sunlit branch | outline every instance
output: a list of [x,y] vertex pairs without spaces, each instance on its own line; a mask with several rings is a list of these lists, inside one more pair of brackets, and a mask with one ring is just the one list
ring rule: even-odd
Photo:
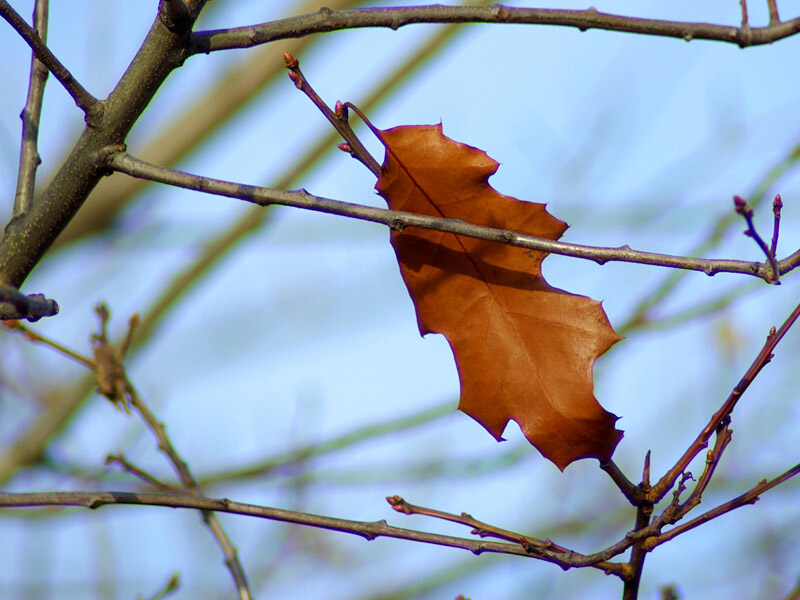
[[[446,219],[364,206],[315,196],[303,190],[291,191],[276,190],[202,177],[148,163],[122,152],[113,155],[108,164],[108,168],[139,178],[202,192],[239,199],[263,206],[277,204],[343,216],[383,224],[395,230],[402,230],[408,227],[431,229],[544,252],[591,260],[600,264],[617,261],[698,271],[711,275],[723,272],[751,275],[770,281],[772,274],[768,264],[735,260],[693,258],[637,251],[626,245],[614,248],[579,245],[538,238],[506,230],[471,224],[457,219]],[[789,272],[800,264],[800,251],[778,263],[781,274]]]
[[747,492],[715,508],[708,511],[689,521],[647,541],[649,547],[653,548],[666,542],[700,525],[740,507],[757,502],[760,495],[793,477],[800,473],[800,464],[797,464],[772,480],[763,480]]
[[399,528],[388,525],[384,520],[373,522],[356,521],[316,515],[301,512],[235,502],[228,499],[215,499],[197,496],[154,493],[115,492],[100,491],[96,492],[0,493],[0,507],[73,506],[80,506],[92,509],[111,504],[144,505],[212,511],[249,516],[337,531],[357,535],[369,540],[379,537],[402,539],[468,550],[474,554],[499,553],[535,558],[518,544],[474,540]]
[[677,479],[686,469],[691,462],[708,444],[709,439],[730,416],[739,400],[759,373],[773,357],[773,352],[778,344],[800,316],[800,303],[795,308],[777,332],[773,326],[764,345],[744,375],[734,388],[720,409],[714,414],[695,440],[676,463],[659,481],[652,489],[652,500],[655,502],[661,499],[672,487]]
[[282,39],[294,38],[331,31],[358,28],[389,28],[395,30],[406,25],[421,23],[484,23],[545,25],[573,27],[583,31],[595,29],[676,38],[688,41],[700,39],[732,43],[744,47],[766,44],[794,35],[800,30],[800,17],[784,22],[774,19],[765,27],[741,27],[704,23],[675,21],[629,17],[599,12],[595,9],[575,10],[507,7],[502,5],[482,6],[453,6],[432,5],[408,7],[356,9],[333,11],[325,7],[316,13],[250,26],[194,33],[191,53],[206,53],[221,50],[250,47]]
[[99,106],[98,102],[72,75],[47,47],[36,31],[28,25],[20,15],[4,0],[0,0],[0,14],[19,34],[31,48],[36,56],[50,71],[72,97],[78,107],[88,114],[93,109]]

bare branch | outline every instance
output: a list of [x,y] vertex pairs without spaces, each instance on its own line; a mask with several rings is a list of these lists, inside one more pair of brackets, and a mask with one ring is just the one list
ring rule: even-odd
[[[85,201],[91,191],[106,172],[107,153],[122,146],[129,131],[169,74],[182,64],[185,54],[186,35],[171,33],[157,16],[145,39],[122,77],[108,98],[98,105],[103,107],[88,114],[87,126],[48,186],[26,214],[12,220],[7,226],[0,247],[0,282],[19,288],[46,251]],[[206,0],[195,0],[187,3],[192,19],[196,18]],[[0,0],[0,11],[6,16],[11,9],[5,0]],[[50,68],[48,56],[37,51],[37,56]],[[34,34],[36,42],[41,45],[38,37]]]
[[769,25],[775,25],[780,23],[780,19],[778,10],[777,5],[777,0],[767,0],[769,11],[770,18]]
[[[776,258],[774,254],[760,235],[755,228],[753,218],[753,209],[748,206],[746,201],[738,196],[734,196],[734,204],[736,213],[742,216],[746,221],[748,228],[744,234],[751,237],[765,254],[772,270],[772,280],[769,282],[777,285],[781,284],[779,279],[780,273]],[[775,239],[777,244],[777,230],[776,228]]]
[[[13,212],[13,217],[17,217],[28,212],[34,195],[36,172],[42,161],[37,149],[38,141],[38,133],[44,90],[47,78],[49,72],[42,62],[38,60],[34,51],[32,55],[27,100],[21,116],[22,122],[22,134],[18,175]],[[48,14],[48,0],[36,0],[33,13],[34,28],[44,44],[46,40]]]
[[165,507],[212,511],[256,517],[276,521],[298,524],[361,536],[370,541],[382,536],[468,550],[474,554],[493,553],[508,554],[532,558],[519,544],[515,544],[466,539],[399,528],[388,525],[384,520],[373,522],[355,521],[235,502],[227,499],[215,499],[196,496],[154,493],[112,492],[92,492],[0,493],[0,507],[79,506],[92,509],[111,504],[161,506]]
[[406,25],[420,23],[482,23],[548,25],[574,27],[582,31],[596,29],[674,38],[686,40],[702,39],[731,43],[744,47],[771,43],[793,35],[800,31],[800,17],[786,22],[772,22],[766,27],[748,28],[692,22],[684,22],[628,17],[599,12],[593,8],[585,10],[570,10],[508,7],[500,5],[483,6],[453,6],[432,5],[411,7],[358,9],[334,11],[322,7],[317,13],[250,26],[194,33],[191,53],[196,54],[236,48],[244,48],[279,40],[345,29],[375,27],[396,29]]
[[50,71],[72,97],[78,107],[82,109],[87,116],[100,106],[99,101],[86,90],[72,75],[47,47],[35,29],[31,28],[14,9],[10,6],[6,0],[0,0],[0,14],[20,35],[31,48],[36,56]]
[[[112,347],[107,338],[107,323],[109,319],[109,312],[103,304],[96,308],[101,322],[100,333],[91,336],[95,352],[95,370],[97,374],[100,393],[107,396],[113,402],[126,408],[125,395],[129,401],[130,405],[138,412],[158,441],[158,447],[165,455],[176,471],[183,486],[194,496],[202,497],[203,495],[185,460],[180,456],[168,436],[164,424],[158,420],[140,396],[127,375],[121,361],[127,347],[124,343],[118,350]],[[245,572],[238,558],[238,553],[214,512],[205,510],[200,512],[204,522],[211,530],[222,550],[225,557],[225,563],[234,580],[240,600],[252,600]],[[131,318],[129,329],[136,327],[137,319]],[[111,381],[105,381],[103,375],[111,372]]]
[[781,195],[777,194],[773,202],[773,214],[774,218],[773,229],[773,233],[770,248],[770,253],[774,258],[777,254],[777,247],[779,235],[781,214],[781,210],[783,206]]
[[[314,196],[304,190],[282,191],[207,178],[147,163],[120,151],[112,156],[108,164],[109,168],[139,178],[211,194],[235,198],[263,206],[277,204],[343,216],[383,224],[399,230],[409,227],[432,229],[529,249],[590,260],[602,264],[613,261],[643,264],[704,272],[709,276],[723,272],[745,274],[771,280],[771,270],[766,264],[736,260],[692,258],[637,251],[626,245],[617,248],[586,246],[533,237],[506,230],[470,224],[458,219],[445,219],[370,207]],[[779,263],[780,273],[786,273],[800,265],[800,251]]]
[[644,493],[640,487],[630,481],[622,472],[613,460],[600,461],[600,468],[605,471],[623,494],[633,506],[637,506],[643,498]]
[[347,151],[355,158],[364,164],[377,178],[380,174],[380,166],[363,145],[350,127],[347,117],[347,111],[340,101],[336,103],[336,112],[332,111],[310,85],[300,69],[298,60],[288,53],[284,53],[285,64],[291,78],[297,88],[307,95],[314,104],[345,140]]
[[769,481],[765,479],[748,491],[726,503],[708,511],[689,521],[647,541],[648,547],[652,549],[702,524],[740,507],[757,502],[760,495],[800,473],[800,464],[797,464],[779,476]]
[[[475,519],[467,513],[456,514],[414,505],[407,502],[400,496],[395,496],[385,498],[395,511],[408,515],[418,514],[461,524],[472,528],[471,533],[484,537],[493,537],[518,544],[531,554],[542,560],[556,564],[565,569],[572,568],[572,561],[584,556],[548,540],[541,540],[496,527]],[[614,574],[622,578],[626,572],[623,564],[599,561],[593,564],[582,565],[598,568],[608,574]]]
[[695,440],[678,461],[659,481],[652,489],[651,498],[653,502],[658,502],[671,489],[675,482],[701,450],[707,447],[709,439],[730,416],[739,400],[759,373],[773,357],[772,353],[777,345],[800,316],[800,303],[788,317],[779,330],[772,328],[764,345],[745,374],[737,384],[721,408],[714,414]]

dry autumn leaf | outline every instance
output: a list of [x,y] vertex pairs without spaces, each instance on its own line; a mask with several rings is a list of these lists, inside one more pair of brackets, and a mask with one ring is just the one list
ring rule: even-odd
[[[599,302],[549,286],[541,275],[542,253],[432,230],[408,228],[401,232],[392,231],[391,238],[404,280],[415,306],[420,333],[443,333],[453,350],[461,384],[460,409],[475,419],[499,441],[510,419],[518,423],[527,439],[561,470],[575,460],[591,457],[609,460],[623,433],[615,429],[616,416],[602,408],[593,395],[592,369],[595,360],[619,340]],[[482,151],[443,136],[441,125],[400,127],[374,131],[387,149],[376,189],[393,210],[456,219],[555,240],[567,229],[567,225],[548,213],[543,204],[526,202],[500,194],[487,183],[499,165]]]

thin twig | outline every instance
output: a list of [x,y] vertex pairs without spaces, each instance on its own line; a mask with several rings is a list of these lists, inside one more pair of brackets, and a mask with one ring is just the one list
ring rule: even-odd
[[[590,260],[600,264],[617,261],[705,272],[709,276],[723,272],[751,275],[770,281],[773,276],[768,264],[735,260],[705,259],[667,255],[633,250],[627,245],[615,248],[590,246],[560,242],[526,235],[507,230],[471,224],[457,219],[446,219],[371,207],[314,196],[304,190],[290,191],[276,190],[213,179],[183,172],[148,163],[123,152],[114,153],[108,164],[108,168],[139,178],[211,194],[235,198],[263,206],[277,204],[343,216],[383,224],[395,229],[414,227],[437,230],[529,249]],[[800,250],[779,263],[780,274],[785,274],[800,265]]]
[[454,400],[402,417],[396,417],[385,422],[364,426],[334,438],[286,452],[270,458],[260,460],[251,465],[202,476],[199,480],[200,485],[215,484],[266,476],[276,472],[281,472],[304,461],[350,447],[360,442],[373,439],[379,436],[398,433],[403,430],[418,427],[453,414],[458,401]]
[[[173,466],[182,484],[191,494],[199,497],[203,495],[186,462],[179,454],[167,435],[165,425],[158,420],[140,396],[127,375],[121,362],[124,347],[117,350],[110,346],[107,338],[106,327],[109,316],[107,309],[102,306],[97,308],[101,323],[100,333],[93,336],[93,342],[95,346],[95,360],[101,392],[116,402],[119,394],[116,390],[116,381],[109,384],[115,388],[111,394],[103,389],[104,383],[101,379],[102,374],[112,372],[124,386],[124,392],[131,406],[138,412],[158,441],[158,447],[165,455]],[[201,511],[203,520],[213,533],[223,551],[225,562],[234,580],[241,600],[252,600],[246,575],[238,557],[238,552],[220,523],[217,515],[210,511]],[[135,327],[137,319],[131,318],[129,331]],[[103,359],[113,363],[110,367],[103,365]],[[126,339],[130,339],[130,332]]]
[[355,521],[249,504],[240,503],[227,499],[215,499],[185,494],[181,495],[171,494],[97,491],[99,492],[0,493],[0,507],[64,506],[80,506],[92,509],[111,504],[143,505],[211,511],[257,517],[277,521],[304,525],[357,535],[369,540],[379,537],[402,539],[468,550],[474,554],[493,553],[508,554],[531,558],[535,557],[517,544],[484,541],[442,535],[399,528],[388,525],[384,520],[373,522]]
[[637,18],[603,13],[593,8],[585,10],[569,10],[509,7],[496,5],[486,7],[429,5],[408,7],[356,9],[334,11],[324,8],[315,13],[251,26],[200,32],[193,34],[191,53],[196,54],[238,48],[246,48],[282,39],[303,37],[309,35],[345,29],[375,27],[396,29],[406,25],[420,23],[481,23],[547,25],[573,27],[583,31],[595,29],[676,38],[688,41],[701,39],[732,43],[744,47],[770,43],[800,32],[800,17],[780,24],[771,22],[769,26],[745,29],[724,25]]
[[[734,196],[734,204],[736,213],[743,217],[747,224],[748,228],[744,233],[755,241],[759,247],[765,254],[772,269],[772,283],[779,286],[780,271],[775,254],[772,252],[763,239],[757,232],[754,225],[753,217],[754,213],[752,208],[748,206],[746,201],[738,196]],[[774,236],[775,242],[777,244],[777,236]]]
[[[14,202],[13,217],[17,217],[27,213],[33,200],[37,167],[41,164],[41,158],[38,152],[38,134],[44,90],[47,78],[49,72],[42,62],[38,60],[34,51],[32,55],[29,79],[29,85],[26,103],[21,115],[22,123],[22,132],[18,176]],[[36,0],[33,13],[34,28],[43,42],[46,42],[48,15],[48,0]]]
[[729,418],[739,400],[759,373],[773,357],[772,353],[777,345],[800,316],[800,304],[798,304],[778,331],[772,328],[764,345],[744,375],[734,388],[720,409],[714,414],[695,440],[677,462],[659,481],[653,488],[651,492],[651,498],[654,503],[659,501],[672,487],[677,479],[701,450],[707,447],[708,441],[721,424]]
[[17,321],[8,321],[3,324],[7,329],[14,331],[18,331],[24,335],[29,341],[47,346],[59,353],[75,361],[89,369],[95,370],[96,366],[95,362],[81,354],[72,350],[61,344],[51,339],[41,335]]
[[179,493],[183,493],[182,489],[170,485],[160,480],[127,460],[122,452],[117,455],[110,454],[106,457],[105,464],[118,464],[127,472],[135,476],[151,486],[163,492]]
[[[541,540],[490,525],[474,518],[467,513],[455,514],[411,504],[398,495],[385,498],[395,511],[408,515],[421,515],[461,524],[472,528],[471,533],[483,537],[492,537],[506,541],[519,544],[527,551],[548,562],[553,562],[560,566],[569,568],[569,564],[559,562],[561,557],[556,555],[567,555],[571,558],[575,558],[578,554],[547,539]],[[622,576],[625,571],[622,564],[599,561],[591,566],[600,569],[606,573]]]
[[[663,278],[662,282],[633,308],[625,322],[615,329],[621,333],[635,327],[639,324],[648,322],[648,316],[659,305],[665,302],[677,288],[687,273],[683,271],[675,271]],[[784,175],[800,161],[800,141],[779,158],[776,164],[771,165],[759,179],[755,187],[748,195],[751,207],[757,208],[766,196],[767,192]],[[738,216],[733,212],[726,211],[719,217],[707,236],[686,254],[694,256],[707,254],[721,243],[726,238],[726,234],[732,225],[738,221]]]
[[180,578],[178,573],[174,573],[160,591],[155,594],[156,595],[151,596],[149,600],[162,600],[171,594],[179,589],[180,585]]
[[747,4],[746,0],[740,0],[741,14],[742,14],[741,25],[742,29],[749,28],[749,18],[748,13]]
[[[148,408],[129,379],[121,362],[122,356],[122,348],[116,349],[110,345],[107,334],[108,310],[102,303],[96,309],[101,322],[100,331],[92,336],[94,351],[94,361],[20,325],[13,327],[20,330],[32,341],[44,344],[77,361],[93,371],[97,377],[98,391],[107,397],[116,405],[126,409],[128,404],[136,409],[158,440],[158,447],[166,455],[173,466],[186,490],[197,497],[202,497],[202,493],[190,471],[187,464],[180,456],[167,436],[165,427]],[[237,550],[233,545],[213,512],[205,510],[201,512],[204,521],[212,531],[223,551],[226,565],[231,573],[241,600],[252,600],[245,573],[239,560]],[[136,326],[136,319],[131,318],[129,329]],[[147,475],[144,479],[158,482],[152,476]],[[145,473],[137,470],[137,476],[142,477]],[[160,487],[166,484],[157,483]]]
[[774,217],[773,230],[773,234],[770,247],[770,253],[774,258],[777,254],[777,247],[779,235],[781,212],[783,205],[781,195],[777,194],[773,202],[773,213]]
[[641,488],[629,480],[622,472],[613,460],[600,461],[600,468],[605,471],[630,503],[634,506],[638,506],[643,497],[643,492]]
[[769,25],[771,26],[776,25],[780,23],[780,19],[778,11],[777,0],[767,0],[769,11],[770,18]]
[[47,47],[35,29],[31,28],[17,12],[10,6],[6,0],[0,0],[0,14],[19,34],[31,48],[36,56],[49,70],[62,85],[73,99],[78,107],[82,109],[87,116],[94,110],[101,106],[98,100],[87,91],[72,75]]
[[346,149],[355,158],[364,164],[377,178],[380,174],[380,166],[363,145],[353,131],[348,122],[346,110],[341,103],[337,102],[335,114],[327,105],[311,86],[299,68],[299,60],[288,53],[284,53],[285,66],[289,71],[289,75],[297,88],[307,95],[314,104],[345,140],[347,145]]
[[772,480],[763,480],[747,492],[721,505],[702,514],[695,518],[660,535],[648,540],[648,545],[651,549],[668,541],[702,524],[740,507],[757,502],[760,495],[800,473],[800,464],[797,464]]

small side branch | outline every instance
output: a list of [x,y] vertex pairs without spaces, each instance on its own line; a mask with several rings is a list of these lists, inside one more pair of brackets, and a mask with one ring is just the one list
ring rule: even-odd
[[[751,237],[765,254],[768,262],[772,270],[772,284],[779,285],[780,270],[774,253],[757,232],[754,225],[753,217],[754,213],[752,208],[748,206],[747,202],[739,196],[734,196],[734,204],[736,213],[743,217],[747,224],[748,228],[744,233],[749,237]],[[778,228],[780,209],[777,210],[774,229],[773,242],[776,246],[777,242]]]
[[82,109],[87,116],[100,105],[98,100],[87,91],[72,75],[47,47],[36,31],[28,25],[20,15],[10,6],[6,0],[0,0],[0,14],[19,34],[31,48],[36,56],[50,71],[72,97],[78,107]]
[[780,24],[780,19],[778,10],[777,5],[777,0],[767,0],[769,11],[770,18],[769,25],[772,26]]
[[285,66],[289,71],[290,78],[298,89],[305,93],[314,104],[345,140],[345,149],[355,158],[364,164],[377,178],[380,174],[380,166],[363,145],[351,128],[348,121],[347,110],[341,102],[336,103],[336,112],[332,111],[311,86],[299,68],[299,60],[288,53],[284,53]]
[[34,322],[42,318],[56,315],[59,311],[59,305],[53,300],[47,299],[41,294],[24,295],[14,287],[0,284],[0,320],[26,320]]
[[[571,562],[577,559],[585,559],[584,555],[576,553],[547,539],[541,540],[490,525],[474,518],[465,512],[458,515],[438,510],[419,506],[408,503],[401,497],[397,495],[385,498],[395,511],[408,515],[421,515],[461,524],[472,528],[471,533],[482,537],[492,537],[518,544],[530,554],[547,562],[551,562],[566,570],[574,566]],[[607,574],[613,574],[622,577],[624,572],[624,565],[600,560],[596,563],[581,565],[594,567],[603,571]]]
[[[680,475],[684,472],[695,457],[707,446],[711,436],[723,426],[727,429],[727,423],[737,403],[763,368],[767,365],[772,358],[774,349],[800,316],[800,304],[798,304],[783,324],[779,330],[771,329],[764,345],[746,372],[734,388],[720,409],[714,414],[695,440],[677,462],[659,481],[653,488],[651,492],[651,499],[654,503],[659,501],[673,486]],[[723,444],[719,452],[725,448]]]
[[[641,488],[628,479],[614,462],[613,460],[600,461],[600,468],[607,473],[628,501],[634,506],[638,506],[644,497],[644,493]],[[649,466],[649,451],[648,453],[648,464]]]
[[[18,217],[28,212],[34,195],[36,172],[42,161],[37,148],[39,126],[44,90],[49,71],[33,52],[32,56],[29,80],[29,85],[26,103],[21,115],[22,121],[22,135],[19,166],[16,191],[14,200],[13,217]],[[33,15],[34,28],[44,44],[46,40],[48,17],[48,0],[36,0]]]
[[800,473],[800,464],[797,464],[779,476],[769,481],[765,479],[745,493],[721,505],[702,514],[695,518],[660,535],[648,539],[649,548],[653,548],[666,542],[700,525],[738,508],[757,502],[761,494],[781,484]]
[[774,258],[777,254],[777,248],[780,226],[781,210],[783,206],[782,200],[780,194],[777,194],[773,202],[773,214],[774,218],[773,227],[773,234],[770,249],[770,253]]
[[[539,251],[590,260],[602,265],[608,262],[624,262],[698,271],[710,276],[722,272],[750,275],[769,281],[772,276],[770,266],[761,263],[721,259],[707,259],[660,254],[633,250],[627,245],[615,248],[590,246],[560,242],[534,237],[507,230],[471,224],[457,219],[446,219],[371,207],[314,196],[304,190],[282,191],[230,182],[195,175],[148,163],[123,152],[112,154],[107,164],[108,168],[138,178],[215,195],[230,197],[265,206],[276,204],[343,216],[383,224],[395,229],[414,227],[436,230]],[[778,263],[781,274],[785,274],[800,265],[800,251]]]

